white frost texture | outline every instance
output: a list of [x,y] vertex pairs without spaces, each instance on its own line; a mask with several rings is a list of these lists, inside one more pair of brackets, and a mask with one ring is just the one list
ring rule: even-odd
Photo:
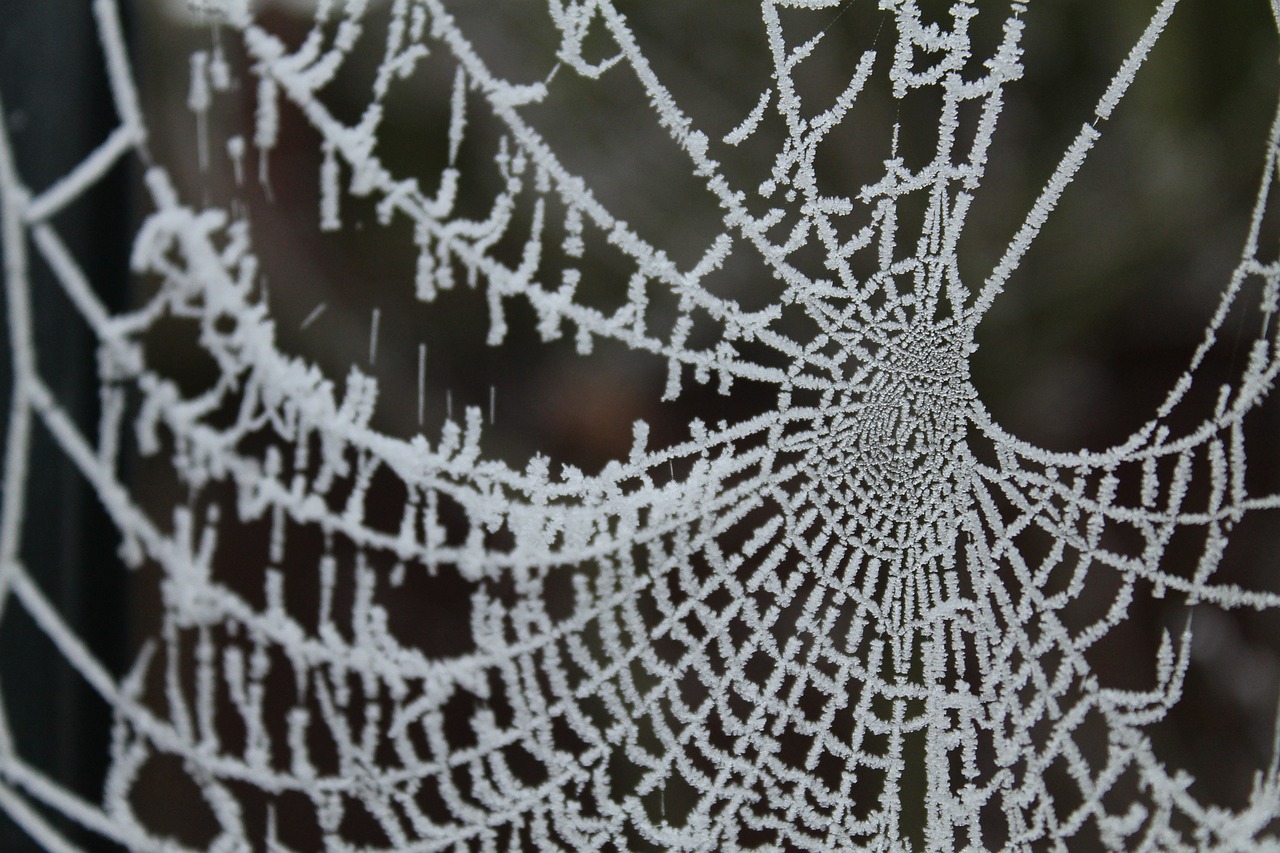
[[[756,40],[760,74],[743,69],[735,119],[712,127],[694,118],[659,37],[619,0],[549,0],[514,4],[541,23],[538,60],[484,46],[482,3],[459,0],[172,1],[203,46],[163,73],[181,82],[195,168],[235,177],[195,192],[156,139],[173,118],[154,113],[116,0],[91,5],[116,127],[54,183],[31,186],[13,152],[14,126],[0,123],[0,199],[12,381],[0,537],[2,617],[30,619],[111,711],[110,756],[99,800],[52,780],[0,718],[0,807],[43,848],[76,850],[76,831],[137,851],[1280,850],[1280,777],[1273,750],[1236,803],[1220,805],[1164,747],[1161,725],[1183,702],[1200,615],[1280,610],[1280,595],[1220,572],[1245,521],[1280,524],[1280,493],[1247,465],[1277,437],[1264,413],[1280,367],[1275,183],[1280,121],[1257,146],[1256,199],[1199,340],[1140,427],[1097,450],[1047,450],[997,424],[970,376],[978,325],[1000,301],[1124,111],[1170,26],[1193,0],[1123,3],[1140,18],[984,272],[962,260],[967,217],[990,187],[1034,12],[1028,0],[768,0],[700,13]],[[156,602],[126,672],[114,675],[37,582],[20,555],[37,437],[74,464],[119,533],[121,569]],[[451,305],[478,303],[483,352],[560,346],[568,364],[654,364],[643,412],[695,412],[675,425],[585,396],[556,401],[626,418],[624,443],[591,465],[539,446],[524,455],[496,449],[499,430],[519,431],[525,405],[483,379],[478,392],[434,383],[450,345]],[[660,218],[696,217],[675,246],[583,157],[563,104],[603,112],[606,89],[631,100],[646,129],[615,173],[643,186],[643,144],[685,180]],[[43,372],[29,270],[46,266],[96,339],[100,423],[88,432],[70,418]],[[137,178],[130,299],[112,308],[59,228],[59,216],[121,167]],[[288,194],[302,198],[314,241],[393,239],[414,261],[392,275],[310,294],[295,281],[288,322],[280,258],[308,252],[271,229]],[[866,6],[879,22],[861,49],[812,74],[829,27]],[[1143,602],[1173,602],[1187,616],[1115,646]],[[407,141],[387,127],[422,76],[436,92]],[[367,290],[356,343],[324,329]],[[396,298],[436,324],[407,343]],[[895,122],[897,105],[925,102],[934,112],[924,129]],[[202,356],[198,382],[172,350],[169,328]],[[187,827],[161,821],[167,790],[186,798]],[[308,334],[334,348],[325,364],[299,350]],[[392,389],[379,373],[398,358],[411,378]]]

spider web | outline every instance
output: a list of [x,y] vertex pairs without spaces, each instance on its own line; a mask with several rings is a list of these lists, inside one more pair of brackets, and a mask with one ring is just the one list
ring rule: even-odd
[[[1280,495],[1250,489],[1245,452],[1280,367],[1274,328],[1280,265],[1259,243],[1273,194],[1280,121],[1271,130],[1249,234],[1197,351],[1149,423],[1105,451],[1050,452],[1010,435],[988,414],[968,375],[976,331],[1106,129],[1178,4],[1160,2],[988,276],[964,282],[956,252],[1009,88],[1021,78],[1026,4],[956,2],[935,18],[911,0],[881,0],[886,22],[872,49],[848,59],[847,84],[824,104],[807,103],[798,80],[827,31],[795,22],[843,10],[834,0],[764,1],[760,10],[771,80],[741,124],[717,139],[698,129],[649,59],[638,30],[611,0],[548,0],[557,63],[544,80],[519,80],[499,73],[441,0],[316,2],[310,31],[294,46],[242,0],[204,4],[215,47],[192,56],[189,105],[201,123],[201,162],[221,154],[209,119],[220,99],[253,92],[253,137],[223,139],[241,184],[270,191],[284,121],[300,117],[319,144],[319,228],[338,232],[354,203],[413,234],[417,275],[393,284],[430,307],[465,289],[485,298],[489,345],[502,348],[530,317],[543,341],[571,340],[581,359],[614,345],[664,365],[664,400],[756,390],[768,403],[749,415],[684,425],[688,437],[654,442],[649,422],[635,421],[632,448],[592,473],[539,455],[515,465],[490,450],[493,414],[475,406],[404,438],[378,426],[379,379],[357,366],[338,379],[282,345],[246,205],[187,198],[148,149],[148,132],[114,0],[92,4],[119,126],[60,180],[39,189],[24,183],[0,124],[0,184],[13,380],[0,545],[0,589],[9,615],[21,608],[113,711],[111,761],[100,802],[87,802],[36,769],[0,722],[0,806],[44,847],[69,850],[53,814],[133,850],[297,849],[374,850],[1062,849],[1085,837],[1109,849],[1275,849],[1280,770],[1260,767],[1247,805],[1235,810],[1200,802],[1186,773],[1166,767],[1150,731],[1181,698],[1193,626],[1162,636],[1144,690],[1108,686],[1089,654],[1127,619],[1137,596],[1269,611],[1280,597],[1216,578],[1234,526],[1280,507]],[[125,677],[113,676],[50,601],[20,557],[32,433],[46,432],[91,486],[119,532],[124,562],[157,578],[162,616]],[[679,260],[607,203],[531,115],[566,88],[622,76],[641,87],[649,114],[717,210],[694,261]],[[56,217],[123,162],[144,174],[146,214],[132,240],[136,304],[112,313],[59,233]],[[44,263],[97,338],[102,418],[95,436],[69,418],[40,371],[28,268]],[[875,84],[901,100],[925,94],[939,106],[927,163],[909,166],[896,137],[880,171],[857,187],[831,185],[815,164]],[[387,99],[428,60],[453,70],[442,166],[429,176],[398,173],[379,147]],[[213,827],[208,839],[176,838],[150,821],[138,790],[147,767],[166,759],[198,793]],[[463,615],[447,640],[397,628],[393,602],[416,582]],[[1188,411],[1231,312],[1247,317],[1238,368],[1207,411]],[[364,110],[343,119],[324,94],[376,37],[381,43]],[[193,388],[155,349],[153,334],[180,325],[214,365],[212,379]],[[129,454],[172,472],[188,500],[158,507],[129,475]],[[592,295],[593,256],[622,257],[626,290],[604,309]],[[768,299],[752,310],[722,286],[726,271],[745,257]],[[747,186],[726,163],[742,150],[768,151],[766,176]],[[1072,603],[1102,578],[1107,600],[1088,621],[1071,616]],[[977,56],[971,29],[979,19],[999,23],[994,51]],[[467,160],[468,141],[487,132],[499,140],[493,157]],[[467,195],[468,170],[486,172],[488,196]]]

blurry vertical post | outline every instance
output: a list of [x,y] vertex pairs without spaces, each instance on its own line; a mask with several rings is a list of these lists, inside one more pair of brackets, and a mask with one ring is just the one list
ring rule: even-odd
[[[125,578],[116,555],[117,537],[92,487],[33,417],[19,376],[18,361],[34,357],[44,388],[83,435],[95,435],[100,415],[96,341],[89,325],[58,283],[58,264],[69,257],[81,258],[95,299],[110,312],[124,307],[130,238],[128,168],[118,163],[96,179],[92,189],[73,199],[61,199],[56,189],[65,175],[99,146],[109,153],[118,120],[103,62],[103,49],[92,4],[81,0],[0,0],[0,134],[8,167],[17,172],[6,176],[0,228],[23,239],[0,241],[6,291],[3,307],[10,343],[0,350],[0,389],[7,411],[0,421],[6,452],[3,490],[8,512],[20,506],[19,522],[9,534],[4,561],[21,564],[27,580],[110,671],[121,671],[127,625]],[[29,767],[86,801],[99,801],[109,759],[111,715],[102,699],[11,597],[12,565],[0,569],[5,587],[4,620],[0,627],[0,698],[8,736],[19,746],[0,772],[5,789]],[[16,852],[43,848],[32,814],[6,795],[6,814],[0,817],[0,849]],[[89,850],[101,849],[101,840],[54,811],[39,812],[40,819],[64,838]],[[51,227],[22,231],[19,223],[4,221],[22,209],[12,201],[23,197],[45,201]],[[21,288],[30,322],[28,332],[15,335],[14,292]],[[44,215],[34,204],[22,214],[30,220]]]

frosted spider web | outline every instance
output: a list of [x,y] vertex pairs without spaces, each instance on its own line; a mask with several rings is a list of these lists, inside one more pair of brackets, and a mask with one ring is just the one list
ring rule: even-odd
[[[296,111],[320,141],[318,225],[336,231],[353,199],[372,201],[383,225],[410,225],[418,253],[416,278],[392,283],[429,305],[462,288],[485,295],[489,345],[503,347],[519,303],[544,340],[572,339],[582,359],[609,341],[666,364],[665,399],[766,387],[770,405],[748,418],[687,425],[687,438],[657,446],[637,421],[632,450],[591,473],[538,455],[518,466],[489,453],[482,406],[403,438],[375,426],[379,381],[356,365],[339,378],[281,347],[244,206],[186,197],[148,149],[148,130],[114,0],[92,4],[119,126],[58,182],[28,187],[0,124],[0,192],[13,379],[0,549],[5,614],[24,610],[114,713],[110,765],[100,802],[84,801],[23,759],[23,745],[0,723],[0,807],[44,847],[71,850],[53,815],[133,850],[285,850],[300,802],[325,850],[738,850],[1066,849],[1083,837],[1110,849],[1276,849],[1280,770],[1260,767],[1246,806],[1230,810],[1198,800],[1186,773],[1165,764],[1150,731],[1180,699],[1194,625],[1163,635],[1142,691],[1108,686],[1087,654],[1126,620],[1135,597],[1164,596],[1226,608],[1276,609],[1280,596],[1216,579],[1234,527],[1246,516],[1280,509],[1280,495],[1253,491],[1245,471],[1252,424],[1280,370],[1274,324],[1280,267],[1259,236],[1272,208],[1280,121],[1268,138],[1251,228],[1198,350],[1148,424],[1105,451],[1049,452],[1007,434],[989,415],[968,377],[976,330],[1099,141],[1178,4],[1161,1],[991,271],[980,281],[961,281],[956,246],[985,171],[1007,88],[1019,82],[1026,3],[957,2],[935,19],[910,0],[880,0],[887,21],[874,49],[849,59],[845,88],[827,104],[805,104],[794,79],[824,37],[791,38],[785,14],[832,14],[835,0],[761,3],[772,81],[736,130],[715,138],[698,129],[654,69],[627,18],[610,0],[547,3],[559,40],[555,71],[542,81],[512,80],[493,69],[443,0],[391,1],[368,106],[353,122],[338,117],[321,94],[350,65],[376,3],[317,1],[310,33],[292,48],[241,0],[202,4],[221,41],[191,59],[190,106],[202,123],[201,159],[231,154],[240,180],[269,188],[283,112]],[[161,625],[123,678],[113,676],[58,612],[19,558],[33,432],[45,431],[90,484],[119,532],[126,564],[160,569]],[[604,202],[528,115],[569,82],[613,77],[637,80],[652,116],[719,209],[697,262],[682,265]],[[896,151],[859,187],[820,181],[814,160],[876,80],[901,99],[924,90],[941,104],[935,153],[924,167],[909,167]],[[145,214],[131,246],[140,299],[125,311],[108,311],[55,219],[124,161],[145,175]],[[97,337],[102,417],[96,436],[80,431],[43,377],[33,335],[29,266],[44,263]],[[378,149],[383,100],[429,56],[454,69],[445,166],[430,180],[395,173]],[[415,578],[450,577],[465,588],[466,638],[438,648],[406,641],[393,630],[386,603]],[[151,826],[135,792],[146,766],[175,758],[217,826],[205,844]],[[1238,368],[1208,411],[1182,417],[1232,309],[1250,317]],[[181,319],[216,366],[216,380],[192,392],[146,344],[152,330]],[[494,184],[483,216],[460,213],[461,149],[481,127],[499,128]],[[124,448],[171,469],[190,494],[233,497],[158,509],[135,492]],[[607,311],[586,298],[592,253],[607,250],[626,259],[626,290]],[[216,140],[204,120],[231,90],[254,93],[253,136]],[[759,264],[770,304],[748,311],[716,283],[732,257]],[[721,162],[748,144],[771,146],[768,173],[760,185],[738,186]],[[219,564],[240,529],[269,530],[241,580],[229,582]],[[1063,615],[1088,582],[1109,578],[1109,604],[1084,625]],[[992,55],[974,56],[970,25],[980,17],[1003,21]],[[399,496],[392,524],[369,506],[377,479]],[[230,71],[222,42],[244,51],[245,70]],[[1091,726],[1105,731],[1101,752],[1080,745]],[[1033,553],[1028,532],[1051,543]]]

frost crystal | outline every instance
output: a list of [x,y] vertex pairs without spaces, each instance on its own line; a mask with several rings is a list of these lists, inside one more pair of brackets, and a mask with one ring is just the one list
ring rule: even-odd
[[[1245,475],[1253,428],[1280,369],[1274,322],[1280,266],[1261,236],[1273,199],[1280,123],[1271,131],[1250,231],[1198,350],[1150,422],[1105,451],[1049,452],[1010,435],[990,417],[969,376],[976,330],[1098,145],[1179,4],[1160,2],[987,276],[963,281],[957,246],[983,182],[1007,91],[1022,79],[1026,2],[879,0],[882,30],[819,103],[806,79],[838,0],[764,0],[758,25],[770,79],[733,126],[710,133],[683,108],[640,30],[612,0],[546,0],[555,56],[541,79],[513,77],[480,48],[461,4],[442,0],[315,0],[305,37],[285,36],[283,12],[237,0],[198,4],[212,38],[185,66],[202,170],[231,162],[236,193],[280,194],[290,132],[316,146],[317,231],[350,233],[359,208],[375,210],[378,228],[412,236],[417,272],[387,285],[441,311],[464,289],[486,300],[488,345],[501,349],[529,323],[544,342],[570,339],[584,361],[622,350],[664,365],[664,400],[767,398],[766,405],[657,440],[655,423],[636,420],[630,447],[593,473],[538,453],[516,465],[492,450],[503,395],[435,421],[427,413],[437,341],[395,352],[394,312],[373,305],[344,377],[289,351],[263,269],[267,242],[245,201],[189,197],[152,147],[115,0],[92,4],[119,126],[57,182],[30,187],[0,123],[0,194],[13,379],[0,534],[0,596],[35,622],[114,714],[110,765],[100,802],[89,802],[33,767],[0,719],[0,808],[50,850],[66,820],[133,850],[773,850],[1276,849],[1280,771],[1259,767],[1248,803],[1234,810],[1205,803],[1150,732],[1182,697],[1195,620],[1143,648],[1146,687],[1111,685],[1090,652],[1129,618],[1135,598],[1165,597],[1221,609],[1275,610],[1280,596],[1217,577],[1237,524],[1280,509],[1280,496]],[[124,562],[156,582],[163,613],[123,679],[107,671],[20,561],[29,452],[35,433],[46,434],[89,482],[119,532]],[[646,234],[592,181],[539,110],[618,79],[637,90],[684,172],[715,205],[690,261]],[[126,161],[145,176],[144,216],[133,239],[134,304],[110,311],[59,232],[58,215]],[[102,417],[95,436],[65,414],[40,369],[28,269],[45,264],[97,339]],[[876,169],[843,186],[819,166],[872,91],[938,105],[930,157],[913,164],[895,125]],[[425,62],[446,67],[434,170],[405,172],[381,146],[391,100]],[[207,839],[175,838],[148,817],[141,779],[164,759],[198,792],[215,828]],[[378,370],[394,357],[412,363],[407,437],[381,425]],[[175,323],[196,339],[216,378],[193,388],[152,337]],[[127,456],[170,471],[188,500],[159,508],[131,475]],[[1204,375],[1229,316],[1241,317],[1232,376]],[[221,139],[214,114],[234,98],[252,104],[252,127]],[[348,76],[369,87],[358,115],[341,115],[331,94]],[[290,328],[313,333],[337,307],[317,293]],[[423,614],[394,614],[409,589],[427,589]],[[1216,403],[1198,411],[1190,389],[1220,382]],[[1070,612],[1088,586],[1096,613],[1085,621]],[[733,158],[764,156],[754,183]],[[751,269],[750,299],[724,282]],[[483,158],[473,139],[498,140]]]

